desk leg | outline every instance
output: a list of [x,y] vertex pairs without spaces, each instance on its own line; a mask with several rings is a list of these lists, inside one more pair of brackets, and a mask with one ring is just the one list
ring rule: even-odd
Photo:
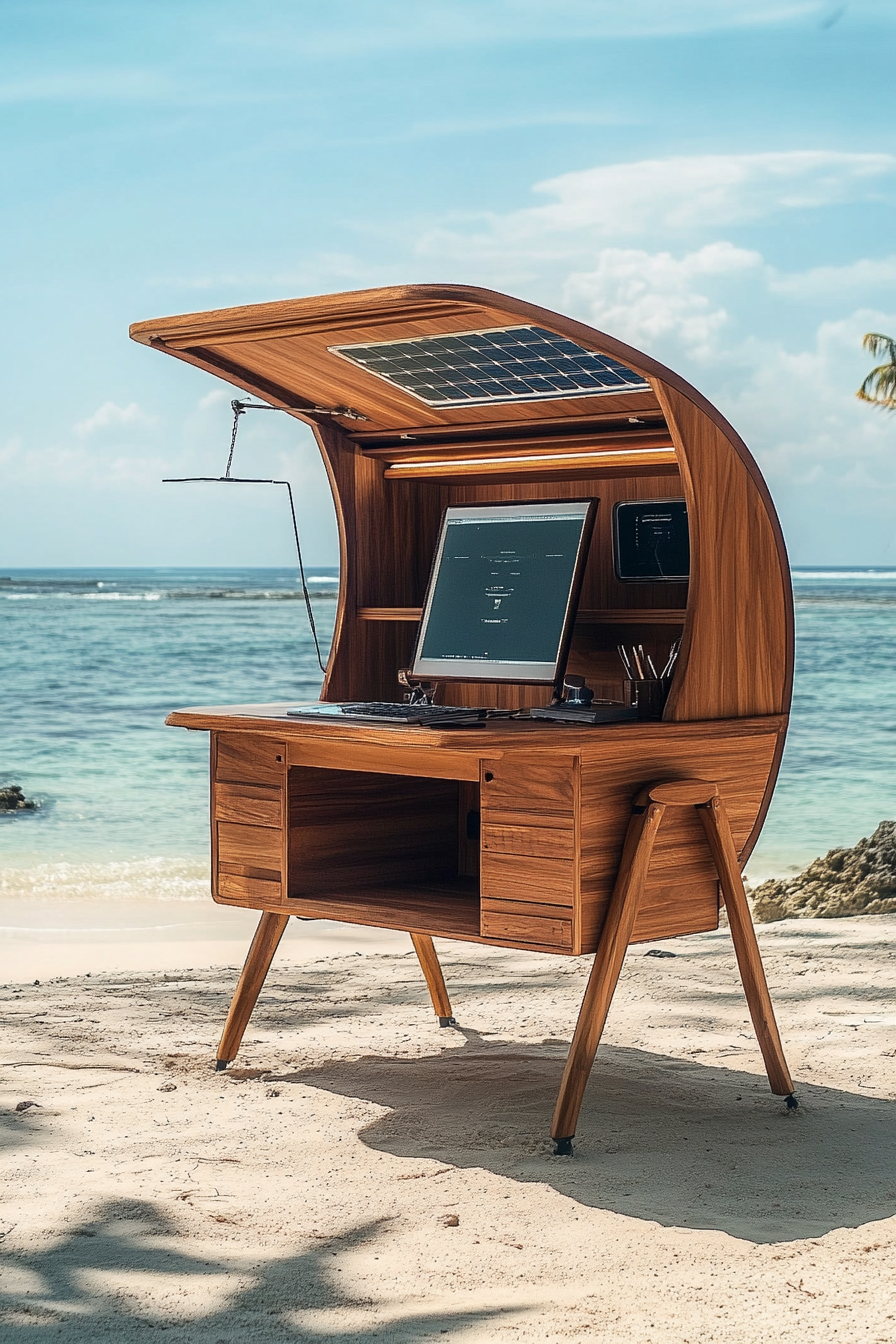
[[263,912],[250,947],[229,1011],[218,1049],[216,1068],[221,1071],[236,1057],[241,1041],[276,951],[290,916]]
[[665,804],[652,802],[642,811],[635,812],[629,824],[619,870],[597,952],[582,1004],[555,1108],[551,1131],[558,1155],[570,1153],[583,1096],[632,932],[656,836],[665,808]]
[[410,936],[424,975],[430,993],[434,1011],[439,1018],[440,1026],[447,1027],[456,1025],[441,968],[431,936],[410,933]]
[[725,808],[721,798],[717,797],[697,808],[717,869],[724,897],[732,939],[745,994],[772,1091],[787,1098],[788,1109],[796,1109],[797,1103],[793,1095],[793,1085],[785,1059],[743,883],[737,854]]

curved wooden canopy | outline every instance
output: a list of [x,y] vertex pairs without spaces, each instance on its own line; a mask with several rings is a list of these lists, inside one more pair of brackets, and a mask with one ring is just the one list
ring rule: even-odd
[[[603,501],[580,613],[579,665],[611,680],[605,655],[621,627],[667,632],[683,626],[682,650],[664,717],[671,722],[787,714],[790,705],[793,659],[792,598],[784,540],[767,488],[745,444],[718,411],[682,378],[619,340],[541,307],[479,288],[450,285],[414,285],[307,298],[156,319],[131,326],[131,337],[189,362],[312,424],[330,475],[341,537],[341,589],[325,697],[395,696],[395,668],[407,660],[441,512],[447,502],[598,495]],[[644,377],[649,389],[463,406],[433,406],[334,353],[333,347],[533,324],[615,359]],[[608,500],[675,497],[687,500],[691,547],[690,585],[620,585],[612,571]],[[589,624],[606,628],[603,643],[586,632]]]

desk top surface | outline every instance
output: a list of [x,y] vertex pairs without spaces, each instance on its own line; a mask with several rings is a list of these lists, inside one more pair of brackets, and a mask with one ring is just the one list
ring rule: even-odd
[[786,726],[786,715],[670,723],[655,721],[632,721],[581,726],[567,724],[504,719],[488,721],[484,727],[433,728],[415,725],[390,725],[361,722],[316,722],[287,716],[286,710],[296,705],[295,700],[269,704],[248,704],[183,708],[167,716],[166,725],[202,731],[246,732],[299,739],[325,739],[342,743],[381,744],[385,747],[444,748],[481,755],[513,748],[574,752],[621,734],[630,739],[673,735],[684,738],[714,736],[748,736],[776,731]]

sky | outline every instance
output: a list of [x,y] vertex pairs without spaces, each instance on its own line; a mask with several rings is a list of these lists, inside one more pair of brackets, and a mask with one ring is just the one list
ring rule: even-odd
[[[2,424],[0,428],[0,566],[291,565],[294,555],[282,491],[162,485],[162,476],[223,472],[230,436],[230,385],[128,340],[128,323],[161,315],[396,283],[446,282],[489,286],[587,321],[668,364],[711,399],[741,433],[767,476],[794,565],[896,565],[896,417],[858,402],[853,394],[874,361],[860,347],[865,331],[896,333],[896,121],[893,106],[896,6],[889,0],[626,0],[253,0],[4,0],[0,6],[2,155]],[[293,481],[306,556],[317,565],[338,561],[330,495],[310,431],[286,417],[259,414],[242,418],[236,470]]]

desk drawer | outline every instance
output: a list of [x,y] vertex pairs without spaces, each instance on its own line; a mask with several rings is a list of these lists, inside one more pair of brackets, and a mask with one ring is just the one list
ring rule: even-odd
[[217,880],[218,899],[243,903],[262,902],[266,904],[281,904],[281,882],[266,880],[219,872]]
[[577,757],[529,756],[513,752],[499,759],[482,761],[481,786],[481,804],[483,811],[520,812],[573,817],[578,788],[579,765]]
[[217,734],[215,765],[215,779],[219,782],[243,783],[282,786],[286,770],[286,747],[284,743],[248,734]]
[[483,819],[482,832],[482,850],[490,853],[570,860],[574,857],[575,843],[574,830],[570,827],[563,829],[533,825],[506,824],[500,821],[492,821],[489,816]]
[[265,827],[280,827],[282,823],[282,789],[275,787],[217,783],[215,787],[215,818],[220,821],[232,822]]
[[481,855],[480,882],[482,897],[504,900],[527,901],[554,906],[572,907],[574,899],[575,870],[572,860],[541,858],[483,851]]
[[217,858],[219,867],[229,865],[247,869],[274,870],[279,878],[282,868],[282,852],[283,846],[282,831],[278,829],[218,821],[217,826]]
[[492,902],[487,909],[484,903],[481,913],[481,936],[503,942],[522,943],[565,950],[572,948],[572,919],[562,917],[562,912],[558,910],[556,914],[524,914],[516,912],[511,903]]

